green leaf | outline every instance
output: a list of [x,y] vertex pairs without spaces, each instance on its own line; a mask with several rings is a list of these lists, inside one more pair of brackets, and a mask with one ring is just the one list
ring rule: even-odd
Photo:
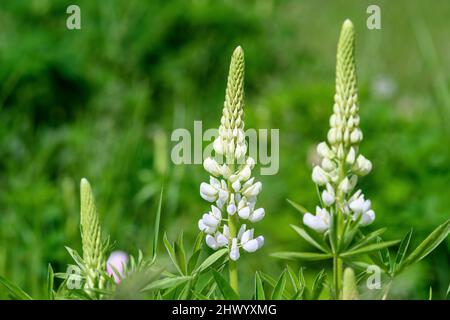
[[274,288],[276,284],[276,280],[269,275],[264,273],[260,271],[259,272],[259,273],[262,279],[267,283],[273,288]]
[[280,300],[282,299],[286,284],[287,276],[286,268],[280,276],[274,288],[271,299],[274,300]]
[[364,254],[374,251],[383,249],[388,247],[399,243],[401,241],[397,240],[393,240],[395,241],[390,241],[373,244],[368,245],[358,249],[341,253],[340,257],[347,258],[352,257],[357,255]]
[[255,274],[255,300],[265,300],[265,294],[263,284],[260,276],[258,270]]
[[65,246],[67,247],[65,247],[69,254],[77,265],[82,269],[84,270],[85,268],[85,263],[83,259],[81,257],[76,250],[70,249],[72,248]]
[[190,276],[177,276],[179,277],[175,277],[165,278],[155,281],[144,287],[141,291],[148,291],[156,289],[163,289],[174,288],[188,281],[193,278]]
[[217,251],[204,260],[201,265],[194,270],[193,273],[200,273],[204,271],[212,265],[218,260],[224,256],[228,251],[228,249],[224,248]]
[[196,266],[201,253],[201,250],[198,250],[194,252],[189,259],[187,269],[188,274],[192,274],[192,273]]
[[[383,265],[385,266],[385,268],[388,272],[392,269],[390,253],[387,247],[386,247],[379,250],[379,255]],[[381,237],[377,237],[377,243],[379,244],[383,242],[382,238]]]
[[209,300],[209,297],[201,293],[194,291],[192,291],[193,295],[199,300]]
[[339,248],[338,237],[337,226],[338,228],[338,218],[337,214],[331,214],[330,218],[330,222],[329,237],[330,243],[332,250],[332,252],[337,252],[338,248]]
[[444,223],[439,226],[419,245],[404,261],[400,267],[398,272],[407,266],[417,262],[421,260],[434,250],[442,241],[446,239],[450,231],[450,219]]
[[289,266],[287,266],[287,269],[289,277],[291,281],[293,287],[295,291],[298,291],[300,289],[300,285],[299,280],[296,274],[293,269]]
[[164,188],[162,187],[160,194],[157,212],[156,213],[154,231],[153,245],[152,254],[152,261],[156,261],[158,246],[159,238],[160,220],[162,208],[163,192]]
[[311,293],[311,299],[313,300],[317,300],[321,293],[326,279],[326,275],[325,270],[321,270],[314,279],[312,288]]
[[3,285],[8,291],[12,299],[19,300],[32,300],[32,298],[24,291],[19,287],[5,279],[4,277],[0,276],[0,285]]
[[352,246],[349,250],[354,250],[359,248],[369,243],[378,237],[387,230],[385,229],[387,228],[382,228],[377,230],[376,230],[364,236],[360,239],[359,239],[357,243]]
[[176,256],[177,261],[183,275],[187,275],[187,267],[186,254],[184,249],[183,240],[183,232],[180,232],[178,239],[175,243],[174,245],[174,249]]
[[320,250],[326,253],[329,253],[329,250],[328,250],[322,245],[317,242],[305,229],[294,225],[290,225],[302,238],[315,247]]
[[212,270],[214,278],[221,293],[225,299],[230,300],[238,300],[239,298],[238,294],[237,294],[229,284],[229,283],[220,273],[215,270]]
[[315,261],[328,259],[332,258],[332,254],[319,253],[309,252],[278,252],[276,253],[272,253],[271,256],[282,259],[294,260],[297,259],[308,261]]
[[166,232],[163,237],[163,241],[165,245],[167,251],[171,260],[179,273],[182,275],[184,274],[178,263],[176,254],[174,249],[169,241],[167,237],[167,236]]
[[397,266],[400,266],[403,261],[408,249],[410,242],[413,230],[411,229],[405,236],[402,240],[399,247],[394,264],[392,268],[392,272],[395,272],[395,268],[396,270]]
[[54,300],[54,293],[53,289],[54,283],[54,275],[53,270],[51,266],[51,264],[48,265],[47,284],[47,299],[52,300]]
[[286,200],[298,211],[304,214],[309,212],[308,210],[299,204],[289,199]]
[[193,249],[193,253],[201,249],[202,247],[204,237],[204,233],[203,232],[199,232],[196,238]]

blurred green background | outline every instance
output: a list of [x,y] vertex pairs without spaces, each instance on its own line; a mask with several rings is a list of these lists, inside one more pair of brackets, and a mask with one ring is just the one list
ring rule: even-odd
[[[288,226],[299,221],[300,215],[286,203],[288,197],[313,209],[318,200],[310,177],[314,146],[325,138],[333,101],[336,45],[341,24],[348,17],[354,22],[357,36],[357,59],[360,90],[361,125],[365,138],[360,151],[374,162],[374,171],[360,182],[377,214],[376,222],[367,230],[387,226],[386,238],[397,239],[414,227],[413,241],[416,245],[436,226],[449,217],[450,149],[450,52],[449,31],[450,3],[446,1],[220,1],[207,0],[186,1],[110,1],[2,0],[0,4],[0,273],[38,298],[43,294],[48,262],[58,271],[64,271],[70,259],[63,245],[80,249],[79,225],[79,180],[86,176],[93,186],[104,228],[116,242],[116,248],[135,253],[138,248],[150,255],[154,215],[159,191],[165,185],[162,227],[173,240],[183,228],[188,243],[193,241],[197,232],[197,221],[209,205],[199,197],[199,184],[208,178],[201,165],[174,166],[170,161],[170,133],[177,127],[192,129],[194,120],[202,120],[204,129],[219,125],[230,56],[235,46],[242,45],[246,56],[246,127],[280,129],[280,169],[278,175],[260,177],[264,187],[258,203],[266,209],[266,217],[256,229],[266,237],[265,248],[252,255],[243,255],[239,263],[242,293],[250,298],[254,271],[260,269],[274,276],[280,273],[285,263],[268,257],[269,253],[280,250],[298,250],[308,248]],[[448,240],[423,262],[407,271],[392,290],[392,298],[426,299],[431,285],[434,298],[443,298],[449,284],[450,244]],[[66,7],[77,3],[81,8],[81,30],[66,29]],[[381,7],[382,30],[368,30],[366,7],[374,3]],[[311,273],[322,266],[316,263],[305,265]]]

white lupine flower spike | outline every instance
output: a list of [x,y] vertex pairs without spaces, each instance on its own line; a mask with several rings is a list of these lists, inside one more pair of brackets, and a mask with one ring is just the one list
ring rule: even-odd
[[[336,83],[333,108],[333,112],[329,120],[330,127],[326,134],[326,140],[319,143],[316,149],[319,160],[312,170],[311,178],[316,185],[321,205],[316,207],[315,214],[309,212],[299,205],[293,205],[303,213],[303,224],[306,228],[318,233],[323,243],[319,243],[310,236],[306,230],[296,229],[303,238],[313,245],[333,258],[333,286],[335,298],[340,299],[342,276],[343,252],[349,248],[360,228],[371,224],[375,218],[375,212],[372,208],[371,201],[365,198],[361,190],[354,192],[359,177],[367,175],[372,169],[372,163],[360,153],[360,144],[363,138],[363,134],[359,126],[360,122],[354,49],[354,33],[353,24],[347,19],[342,27],[338,44],[336,71]],[[242,245],[244,250],[250,251],[258,247],[245,237],[246,242]],[[285,252],[283,256],[292,254]],[[252,213],[249,217],[251,221]]]
[[228,248],[230,277],[230,285],[238,292],[237,271],[235,263],[240,257],[240,248],[247,252],[253,252],[261,248],[264,243],[264,236],[253,237],[254,228],[247,229],[247,223],[253,224],[263,220],[266,211],[262,208],[255,209],[257,197],[262,190],[262,184],[252,177],[252,170],[256,163],[254,159],[247,155],[247,143],[245,139],[244,124],[244,54],[241,47],[237,47],[233,53],[230,66],[223,110],[219,128],[219,135],[213,142],[214,156],[205,159],[203,165],[205,170],[211,175],[209,183],[203,182],[200,186],[200,196],[205,200],[213,204],[211,212],[204,214],[198,222],[199,230],[207,234],[205,239],[208,246],[214,250],[224,247]]

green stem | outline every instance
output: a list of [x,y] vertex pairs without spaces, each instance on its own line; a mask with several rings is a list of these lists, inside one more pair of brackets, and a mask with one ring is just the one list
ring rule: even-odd
[[340,301],[341,297],[342,280],[343,274],[343,266],[342,259],[335,255],[333,259],[333,279],[334,281],[335,299]]
[[[230,285],[236,293],[239,293],[238,282],[238,272],[237,265],[236,261],[229,259],[228,261],[229,273],[229,277]],[[234,216],[229,216],[229,221],[228,225],[229,227],[230,239],[229,248],[231,248],[231,242],[234,237],[236,237],[237,233],[237,220],[236,215],[232,215]]]

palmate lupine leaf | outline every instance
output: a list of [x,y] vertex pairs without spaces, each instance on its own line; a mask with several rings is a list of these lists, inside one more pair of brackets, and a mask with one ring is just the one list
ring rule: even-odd
[[394,241],[379,242],[381,243],[371,244],[354,250],[341,253],[341,255],[340,256],[344,258],[348,258],[363,254],[369,253],[375,251],[379,251],[388,247],[398,244],[401,240],[392,240]]
[[218,272],[214,270],[212,270],[214,279],[217,284],[217,286],[219,289],[224,298],[228,300],[238,300],[239,296],[235,291],[230,285],[228,281]]
[[272,293],[271,299],[274,300],[280,300],[283,298],[283,294],[285,290],[287,279],[287,273],[286,269],[285,269],[280,276],[276,284]]
[[310,234],[307,230],[301,227],[293,225],[290,226],[305,240],[312,245],[320,250],[325,253],[329,253],[331,251],[330,250],[326,248],[326,244],[322,241],[317,241],[319,240],[314,239],[314,236]]
[[264,287],[260,276],[258,270],[255,274],[255,300],[265,300],[265,296]]
[[450,219],[445,222],[439,226],[418,246],[404,261],[398,268],[397,273],[403,270],[407,266],[420,261],[433,251],[440,243],[446,239],[449,234],[450,230]]
[[229,249],[224,248],[215,252],[207,258],[201,263],[199,267],[198,267],[192,272],[195,273],[200,273],[206,270],[217,261],[227,254],[228,250]]
[[316,261],[321,260],[330,259],[334,256],[331,254],[322,253],[308,252],[279,252],[275,253],[272,253],[271,256],[278,258],[292,260],[298,259],[306,261]]
[[397,254],[392,266],[391,272],[395,272],[395,271],[402,263],[407,253],[409,246],[413,230],[411,229],[405,236],[402,240],[398,249]]

